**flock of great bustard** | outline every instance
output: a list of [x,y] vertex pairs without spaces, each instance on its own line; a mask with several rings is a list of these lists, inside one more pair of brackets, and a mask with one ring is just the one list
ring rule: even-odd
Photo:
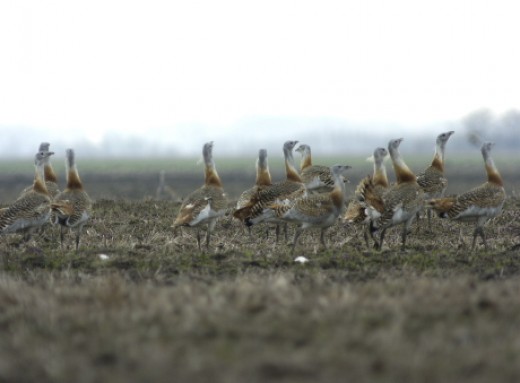
[[[453,131],[440,134],[436,140],[436,147],[431,165],[421,174],[415,175],[405,162],[398,149],[403,139],[391,139],[387,148],[379,147],[373,151],[373,173],[362,179],[357,186],[352,200],[345,201],[346,174],[350,165],[321,166],[312,164],[311,147],[302,143],[295,150],[301,154],[300,170],[296,167],[293,154],[298,141],[286,141],[283,146],[286,174],[284,181],[273,182],[270,175],[266,149],[260,149],[256,165],[256,181],[254,186],[242,193],[231,213],[233,217],[248,227],[264,223],[276,225],[277,240],[281,224],[287,229],[287,223],[297,224],[292,245],[293,253],[303,231],[313,226],[321,229],[321,243],[326,247],[324,231],[339,221],[362,226],[366,245],[381,250],[387,228],[402,224],[401,241],[404,250],[411,225],[422,210],[426,209],[430,229],[432,210],[441,217],[455,220],[476,222],[471,249],[475,249],[478,235],[482,238],[484,246],[488,248],[484,228],[485,223],[500,213],[506,197],[501,176],[490,154],[493,144],[488,142],[482,145],[481,149],[488,181],[464,193],[454,196],[444,196],[448,183],[444,173],[444,155],[446,145]],[[56,175],[50,163],[49,143],[42,143],[35,157],[35,176],[33,185],[25,189],[14,203],[0,210],[0,234],[23,232],[27,238],[31,232],[49,222],[61,225],[60,237],[62,247],[66,228],[76,229],[76,251],[79,246],[81,232],[90,215],[91,201],[84,189],[76,167],[73,149],[66,150],[66,166],[67,184],[65,190],[59,191]],[[209,246],[211,234],[219,218],[230,213],[227,198],[213,158],[213,141],[203,145],[203,156],[205,167],[205,183],[184,199],[172,227],[188,226],[197,228],[197,245],[201,249],[200,226],[206,226],[206,247]],[[391,184],[388,179],[384,161],[389,153],[397,181]]]

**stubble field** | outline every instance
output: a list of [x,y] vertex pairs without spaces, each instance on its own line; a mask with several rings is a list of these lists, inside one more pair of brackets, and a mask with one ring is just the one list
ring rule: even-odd
[[[2,237],[0,268],[0,381],[80,382],[177,381],[251,382],[372,381],[398,382],[415,381],[443,382],[518,381],[520,377],[520,198],[515,195],[515,168],[505,172],[509,195],[503,213],[486,226],[491,251],[468,252],[473,227],[462,224],[465,244],[458,243],[460,225],[435,218],[432,232],[428,231],[423,220],[413,225],[407,252],[399,251],[399,230],[390,230],[382,253],[365,249],[360,228],[338,224],[327,233],[328,249],[320,248],[318,231],[305,231],[293,256],[284,237],[276,244],[273,228],[255,227],[251,234],[228,216],[219,221],[209,251],[198,252],[194,229],[173,233],[171,226],[183,194],[201,184],[202,175],[188,171],[166,178],[176,195],[156,200],[157,173],[146,172],[124,175],[84,172],[83,180],[94,201],[92,217],[84,232],[79,253],[74,252],[72,232],[66,239],[65,249],[60,249],[58,228],[50,226],[24,244],[17,235]],[[254,174],[220,171],[232,203],[240,191],[254,182]],[[454,176],[450,184],[451,193],[479,184],[484,178],[482,169],[464,178]],[[16,189],[11,179],[3,177],[3,196],[10,196],[6,184]],[[368,170],[353,174],[351,189]],[[302,254],[310,261],[301,265],[293,260]],[[30,176],[19,184],[30,183]],[[289,227],[289,243],[293,228]]]

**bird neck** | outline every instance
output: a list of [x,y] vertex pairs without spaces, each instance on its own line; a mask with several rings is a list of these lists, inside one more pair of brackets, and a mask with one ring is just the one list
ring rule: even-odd
[[43,166],[41,165],[37,165],[35,171],[35,177],[33,185],[33,190],[38,193],[47,195],[49,194],[45,184],[43,172]]
[[77,169],[75,165],[71,167],[70,167],[67,174],[67,188],[71,190],[82,190],[83,188],[81,180],[77,171]]
[[501,176],[493,161],[492,157],[487,154],[486,153],[485,160],[485,166],[488,179],[488,182],[499,186],[503,186],[503,181]]
[[444,171],[444,145],[440,143],[437,143],[433,159],[431,165],[433,167],[437,169],[442,172]]
[[312,166],[312,157],[310,152],[307,148],[302,154],[302,157],[300,163],[300,169],[303,170],[308,167]]
[[296,182],[302,182],[301,178],[296,168],[294,163],[294,159],[291,152],[287,150],[284,150],[285,160],[286,174],[287,180],[293,181]]
[[205,185],[208,186],[213,186],[221,188],[222,187],[222,183],[220,178],[216,170],[215,166],[211,163],[212,164],[206,164],[205,175]]
[[47,181],[57,183],[57,176],[52,167],[50,164],[45,164],[44,169],[44,180]]
[[382,161],[380,162],[375,162],[374,167],[373,181],[374,185],[379,185],[385,187],[385,188],[389,186],[388,178],[387,175],[386,168]]
[[334,187],[332,191],[330,193],[330,197],[334,205],[337,209],[341,209],[342,208],[344,203],[345,187],[345,183],[344,183],[342,178],[341,178],[340,174],[333,173],[334,183]]
[[258,168],[257,170],[256,185],[259,186],[266,186],[271,185],[272,182],[270,173],[268,168]]
[[400,155],[398,151],[392,151],[391,154],[394,170],[396,175],[396,179],[398,184],[407,182],[416,181],[416,177],[415,175],[406,164]]

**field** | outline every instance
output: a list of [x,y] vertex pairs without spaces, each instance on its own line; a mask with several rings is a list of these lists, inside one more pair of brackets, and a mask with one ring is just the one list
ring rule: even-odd
[[[418,381],[435,382],[517,382],[520,378],[520,198],[516,195],[519,181],[514,164],[497,161],[507,185],[508,198],[503,213],[486,226],[491,251],[468,252],[473,227],[434,218],[433,232],[427,231],[424,219],[413,226],[408,251],[400,252],[398,230],[389,231],[382,253],[365,249],[360,229],[340,223],[327,233],[328,249],[320,248],[318,231],[305,232],[293,256],[285,238],[276,243],[273,228],[254,228],[251,237],[241,225],[226,216],[217,226],[209,251],[198,252],[194,229],[173,233],[171,225],[183,195],[202,183],[202,167],[180,167],[170,171],[165,162],[122,171],[104,170],[100,166],[81,172],[88,192],[94,200],[92,217],[82,237],[80,252],[73,251],[73,232],[66,237],[65,248],[60,250],[58,227],[48,227],[25,244],[17,234],[0,238],[0,381],[79,382],[177,381],[204,382],[313,382],[317,381],[396,382]],[[229,195],[230,207],[240,191],[254,183],[254,160],[247,171],[231,163],[219,169]],[[451,192],[462,191],[483,181],[482,163],[474,162],[456,174],[448,172]],[[0,177],[3,206],[31,181],[31,171],[6,171]],[[174,193],[161,200],[154,197],[160,169],[168,169],[166,181]],[[368,163],[352,174],[352,189],[360,177],[371,171]],[[303,265],[293,261],[300,254],[311,260]],[[458,244],[459,227],[463,227],[464,243]]]

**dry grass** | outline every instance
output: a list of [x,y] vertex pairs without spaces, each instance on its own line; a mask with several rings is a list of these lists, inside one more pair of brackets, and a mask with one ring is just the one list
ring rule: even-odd
[[[388,233],[388,247],[381,253],[365,250],[361,235],[353,228],[338,225],[329,232],[330,249],[320,249],[318,232],[305,232],[296,255],[305,255],[311,261],[303,265],[294,263],[287,244],[274,244],[274,234],[266,240],[264,230],[256,229],[252,238],[236,223],[226,219],[219,223],[209,252],[198,253],[193,230],[183,229],[183,236],[173,236],[170,226],[179,204],[166,201],[97,201],[78,254],[73,251],[73,236],[67,237],[67,250],[60,251],[57,227],[50,227],[25,245],[17,236],[2,237],[0,270],[0,381],[80,382],[177,381],[253,382],[368,381],[403,382],[409,381],[458,382],[519,381],[520,373],[519,305],[520,277],[520,198],[508,198],[504,213],[486,228],[493,251],[469,253],[465,247],[457,247],[458,224],[436,220],[435,233],[428,233],[420,224],[410,236],[410,251],[398,252],[398,232]],[[468,244],[471,232],[469,225],[465,231]]]

